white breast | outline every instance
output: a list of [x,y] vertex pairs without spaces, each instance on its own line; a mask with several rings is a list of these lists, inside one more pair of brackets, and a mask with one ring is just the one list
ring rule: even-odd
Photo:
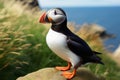
[[67,46],[66,40],[66,36],[64,34],[56,32],[51,29],[50,29],[47,35],[46,40],[47,43],[49,47],[53,52],[64,60],[65,60],[72,63],[73,67],[74,66],[80,61],[80,57],[76,56],[72,51],[71,52]]

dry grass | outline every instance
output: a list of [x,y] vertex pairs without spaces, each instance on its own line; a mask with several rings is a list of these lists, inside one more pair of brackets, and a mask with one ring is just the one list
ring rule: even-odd
[[[53,59],[50,58],[54,56],[51,51],[47,47],[45,43],[45,38],[46,30],[44,26],[38,23],[38,17],[33,16],[33,14],[28,14],[27,12],[23,13],[15,11],[15,9],[19,8],[11,4],[14,4],[10,2],[11,3],[5,3],[3,4],[0,0],[0,75],[0,80],[15,80],[17,77],[22,76],[30,72],[37,70],[46,66],[51,66],[50,61],[51,63]],[[45,58],[48,57],[47,59]],[[55,57],[54,59],[56,59]],[[45,64],[42,64],[43,63]]]
[[[31,45],[31,44],[26,42],[27,37],[32,36],[34,35],[30,34],[25,35],[24,31],[28,29],[23,26],[18,27],[14,27],[13,25],[14,24],[10,22],[14,22],[16,18],[16,16],[14,15],[7,14],[9,13],[4,9],[1,10],[0,11],[0,59],[1,63],[0,70],[4,69],[3,68],[7,67],[7,65],[11,63],[16,57],[17,56],[21,55],[21,50],[25,50],[29,48]],[[11,58],[8,56],[12,56]],[[3,61],[4,60],[6,61]]]

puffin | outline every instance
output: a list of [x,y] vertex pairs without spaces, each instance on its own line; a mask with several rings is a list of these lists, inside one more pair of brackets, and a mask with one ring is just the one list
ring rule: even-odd
[[[46,36],[46,42],[49,48],[58,56],[64,60],[67,61],[68,65],[64,67],[58,67],[60,66],[54,67],[58,70],[62,71],[62,74],[61,75],[65,77],[65,78],[69,80],[73,78],[74,77],[79,66],[80,66],[87,63],[93,63],[104,64],[101,60],[101,58],[96,54],[102,54],[91,49],[87,43],[81,38],[79,37],[71,31],[68,29],[67,24],[67,16],[64,10],[60,8],[54,8],[49,10],[48,11],[43,13],[40,18],[39,21],[41,23],[50,23],[52,24],[50,29],[49,30]],[[72,71],[67,71],[71,69],[72,69]]]

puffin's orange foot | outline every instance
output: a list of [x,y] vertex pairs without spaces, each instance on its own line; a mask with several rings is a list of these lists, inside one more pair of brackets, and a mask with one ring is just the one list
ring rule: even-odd
[[69,62],[67,67],[54,67],[58,70],[65,71],[70,69],[71,66],[71,62],[70,64]]
[[65,71],[70,69],[71,68],[65,67],[56,67],[57,70]]
[[76,70],[72,71],[74,72],[63,72],[62,75],[63,76],[69,80],[73,78],[75,76],[76,72]]

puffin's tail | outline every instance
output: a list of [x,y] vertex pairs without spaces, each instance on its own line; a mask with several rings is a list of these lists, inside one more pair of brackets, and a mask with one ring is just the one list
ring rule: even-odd
[[94,55],[90,57],[91,62],[100,64],[104,65],[105,64],[101,61],[102,59],[98,56],[95,54],[101,54],[101,53],[94,51],[92,52],[95,53]]
[[91,51],[95,54],[103,54],[95,51]]

